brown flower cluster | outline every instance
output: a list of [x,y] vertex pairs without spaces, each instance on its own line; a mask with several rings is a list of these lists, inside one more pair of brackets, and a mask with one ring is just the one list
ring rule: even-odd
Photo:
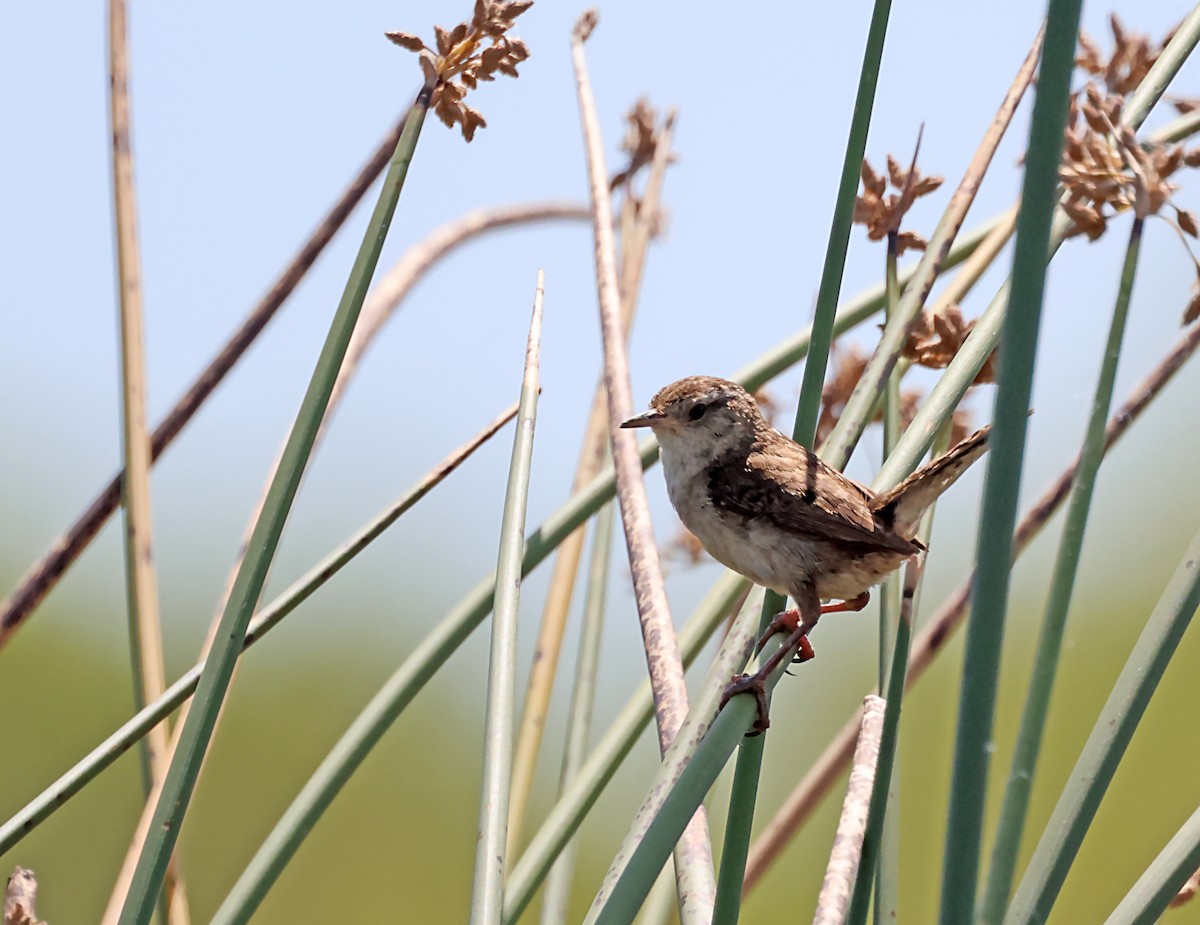
[[[1140,218],[1160,214],[1176,187],[1169,178],[1184,166],[1200,166],[1200,149],[1188,151],[1181,145],[1143,145],[1128,126],[1120,122],[1124,101],[1122,97],[1102,94],[1095,84],[1089,84],[1072,102],[1060,175],[1067,193],[1063,206],[1075,223],[1074,233],[1085,233],[1091,241],[1099,238],[1106,230],[1108,217],[1130,209]],[[1178,228],[1195,237],[1197,230],[1196,217],[1172,204]]]
[[1158,58],[1176,30],[1172,29],[1158,44],[1153,43],[1148,36],[1127,31],[1114,12],[1110,17],[1110,28],[1113,35],[1114,49],[1110,57],[1105,58],[1095,41],[1081,31],[1079,38],[1079,52],[1076,58],[1076,65],[1089,74],[1102,80],[1107,91],[1112,94],[1126,95],[1136,89]]
[[[951,302],[937,310],[927,308],[915,320],[901,354],[915,364],[932,369],[945,369],[962,347],[978,319],[964,320],[959,304]],[[996,382],[997,351],[993,350],[973,381],[972,386]]]
[[[924,250],[927,242],[921,235],[911,231],[900,231],[900,225],[915,200],[936,190],[944,182],[941,176],[922,176],[914,163],[906,171],[890,154],[887,158],[887,178],[874,170],[864,158],[861,174],[863,190],[856,200],[852,223],[865,225],[870,240],[881,240],[894,236],[897,255],[902,255],[907,249]],[[889,180],[895,192],[886,193]]]
[[387,39],[408,50],[418,52],[425,77],[435,86],[431,103],[438,117],[449,127],[460,125],[464,139],[470,143],[477,128],[487,126],[482,114],[465,103],[466,94],[482,81],[493,81],[497,74],[518,77],[517,65],[529,58],[529,50],[521,40],[506,36],[516,18],[532,6],[532,0],[476,0],[471,22],[462,22],[449,31],[435,25],[436,51],[428,47],[418,36],[403,32],[387,32]]
[[[628,185],[633,176],[653,162],[655,154],[662,139],[665,122],[660,123],[657,112],[646,97],[638,98],[634,106],[626,115],[626,133],[622,141],[621,149],[629,158],[627,166],[613,176],[610,182],[610,190],[614,190],[623,185]],[[673,163],[676,158],[672,155],[668,163]]]
[[[816,443],[820,445],[826,441],[837,424],[844,409],[867,364],[867,356],[854,345],[836,352],[833,371],[822,390],[822,407],[817,426]],[[902,426],[906,428],[912,421],[924,396],[921,390],[913,388],[902,390],[900,415]],[[952,443],[956,443],[969,434],[971,425],[969,413],[963,409],[954,413],[952,424]],[[872,423],[882,421],[882,406],[872,419]],[[983,380],[977,377],[976,384]],[[946,363],[954,354],[950,353]]]
[[[1177,231],[1196,269],[1197,279],[1192,298],[1185,310],[1183,324],[1188,324],[1200,317],[1200,263],[1187,245],[1187,237],[1200,238],[1200,222],[1193,213],[1178,206],[1170,199],[1178,187],[1170,180],[1182,167],[1200,167],[1200,148],[1188,150],[1181,144],[1144,145],[1130,127],[1121,122],[1124,100],[1121,96],[1103,94],[1095,84],[1089,84],[1072,99],[1060,176],[1066,192],[1062,206],[1075,224],[1070,234],[1084,234],[1093,241],[1105,233],[1109,219],[1120,212],[1131,210],[1140,221],[1156,215]],[[1173,218],[1163,213],[1167,205],[1173,210]]]

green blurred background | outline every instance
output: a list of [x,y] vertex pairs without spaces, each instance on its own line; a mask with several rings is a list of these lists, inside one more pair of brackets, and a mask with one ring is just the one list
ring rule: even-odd
[[[152,418],[166,410],[285,261],[400,108],[415,84],[415,63],[381,39],[385,28],[427,32],[469,14],[469,4],[295,4],[283,20],[273,9],[223,2],[195,12],[132,4],[133,106],[146,281]],[[680,109],[679,162],[668,177],[669,232],[653,249],[632,353],[638,401],[681,374],[730,372],[809,321],[869,6],[813,10],[766,4],[702,14],[636,4],[607,9],[588,49],[615,170],[621,117],[641,92]],[[0,428],[0,588],[7,590],[110,476],[120,457],[106,136],[103,10],[48,3],[14,8],[0,42],[0,75],[27,92],[3,95],[0,116],[22,133],[0,153],[6,208],[0,288]],[[268,598],[515,397],[535,270],[548,269],[543,391],[530,525],[564,500],[599,360],[588,230],[576,225],[518,231],[471,245],[431,273],[372,352],[313,467],[288,527]],[[505,432],[245,659],[180,843],[195,922],[206,921],[272,825],[348,722],[433,623],[493,565],[510,435]],[[462,921],[467,910],[477,804],[487,632],[477,632],[396,725],[305,843],[255,918],[263,922]],[[290,422],[363,225],[357,214],[250,355],[155,471],[156,544],[171,678],[192,664],[257,488]],[[1035,833],[1048,814],[1128,649],[1198,522],[1196,368],[1184,370],[1103,469],[1030,823]],[[0,657],[0,814],[7,818],[131,713],[119,536],[113,523]],[[383,265],[438,224],[479,205],[585,194],[566,38],[579,8],[543,2],[519,22],[533,53],[519,80],[481,88],[476,103],[491,123],[470,147],[432,120],[426,127]],[[923,121],[922,167],[955,182],[1031,41],[1043,5],[1029,0],[969,11],[947,0],[894,11],[869,154],[906,156]],[[1066,884],[1054,922],[1100,922],[1200,800],[1200,746],[1194,733],[1200,639],[1193,629],[1174,658]],[[1096,245],[1075,241],[1056,259],[1046,309],[1024,496],[1032,498],[1078,446],[1116,283],[1123,225]],[[42,887],[38,913],[54,925],[97,920],[140,808],[137,759],[128,755],[0,861],[35,869]],[[961,651],[955,641],[906,702],[901,760],[902,910],[907,921],[931,921],[936,905]],[[781,687],[759,806],[765,820],[872,684],[876,659],[874,610],[822,623],[815,660]],[[1122,397],[1176,336],[1193,269],[1162,223],[1149,230],[1117,392]],[[1053,527],[1017,567],[1006,645],[990,809],[997,809],[1054,549]],[[840,786],[745,906],[746,923],[807,919],[820,884],[841,793]],[[585,826],[575,908],[582,914],[656,763],[654,740],[646,735]],[[618,544],[596,724],[602,730],[644,673],[622,545]],[[981,473],[971,473],[941,505],[922,615],[957,584],[970,560]],[[1007,207],[1017,187],[1026,105],[967,224]],[[568,679],[561,677],[534,813],[552,804]],[[681,621],[719,571],[674,563],[668,591]],[[845,293],[878,281],[884,254],[855,232]],[[1165,2],[1123,10],[1128,26],[1160,37],[1181,12]],[[543,569],[524,584],[522,645],[527,667],[546,578]],[[668,545],[678,527],[656,471],[648,477],[659,538]],[[850,472],[865,479],[879,463],[878,434],[870,430]],[[912,226],[928,231],[945,194],[921,201]],[[771,389],[791,415],[798,379],[794,371]],[[1107,46],[1106,8],[1090,7],[1085,26]],[[1196,92],[1200,76],[1192,64],[1178,78],[1181,93]],[[1168,923],[1200,922],[1200,902],[1166,918]],[[1184,174],[1180,205],[1197,207],[1194,178]],[[980,391],[970,405],[984,419],[992,396]],[[724,781],[711,820],[719,837]]]

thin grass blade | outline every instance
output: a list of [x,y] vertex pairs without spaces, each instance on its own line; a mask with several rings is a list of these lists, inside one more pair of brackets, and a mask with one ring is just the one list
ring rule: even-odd
[[[614,524],[614,511],[611,504],[601,509],[596,518],[592,551],[584,602],[581,636],[575,671],[558,795],[560,800],[577,777],[587,757],[598,670]],[[572,838],[563,849],[546,880],[540,925],[565,925],[578,850],[577,839]],[[672,877],[672,900],[674,894]]]
[[1055,562],[1051,586],[1035,651],[1034,663],[992,853],[991,864],[978,919],[985,923],[1000,923],[1008,903],[1056,674],[1096,479],[1104,452],[1105,432],[1126,325],[1142,236],[1143,220],[1139,218],[1133,222],[1109,332],[1083,445]]
[[539,271],[526,351],[518,414],[501,526],[485,720],[483,778],[470,917],[471,925],[498,925],[502,916],[503,887],[515,717],[517,636],[520,598],[521,570],[539,386],[540,345],[544,294],[544,271]]
[[1105,922],[1105,925],[1154,925],[1177,897],[1180,889],[1200,867],[1200,809],[1197,809],[1164,848]]
[[279,469],[222,621],[220,635],[200,677],[193,709],[184,725],[180,744],[169,769],[147,841],[140,856],[121,919],[121,925],[144,925],[149,922],[208,745],[249,620],[255,607],[319,425],[390,224],[434,87],[427,83],[411,109],[370,222],[293,429]]
[[1032,385],[1064,131],[1082,0],[1049,0],[1045,44],[1039,68],[1014,246],[1011,308],[1004,321],[1004,341],[993,417],[994,423],[981,510],[972,610],[968,623],[944,859],[940,921],[944,925],[968,922],[973,914],[1000,654],[1006,610],[1029,402]]
[[[874,0],[856,95],[837,192],[810,336],[810,342],[792,434],[794,439],[807,447],[813,444],[820,407],[820,399],[836,324],[836,310],[842,284],[860,174],[863,165],[892,0]],[[739,918],[744,875],[767,735],[763,734],[746,740],[739,749],[731,789],[712,922],[716,925],[734,925]],[[761,636],[775,613],[786,607],[786,600],[771,590],[765,596],[759,626]]]

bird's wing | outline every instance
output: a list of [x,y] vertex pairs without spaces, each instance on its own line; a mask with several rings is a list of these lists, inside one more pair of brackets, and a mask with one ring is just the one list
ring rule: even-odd
[[[880,551],[911,552],[916,551],[912,543],[892,533],[876,516],[870,505],[871,492],[820,461],[813,453],[807,453],[807,461],[773,453],[769,448],[749,455],[744,466],[718,465],[709,470],[709,496],[715,508],[750,519],[762,518],[793,534],[847,545],[865,552]],[[767,470],[774,474],[770,479],[766,475]]]

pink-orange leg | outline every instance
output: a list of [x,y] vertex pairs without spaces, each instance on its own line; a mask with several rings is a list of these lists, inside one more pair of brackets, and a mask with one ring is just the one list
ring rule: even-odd
[[749,692],[755,695],[757,707],[757,715],[751,731],[745,734],[749,737],[757,736],[769,728],[768,705],[765,686],[766,679],[770,677],[784,659],[794,656],[797,661],[805,661],[815,656],[803,630],[797,627],[788,636],[784,643],[753,675],[743,674],[734,677],[724,689],[719,708],[723,708],[730,699],[739,694]]
[[[765,681],[785,658],[792,658],[793,663],[802,663],[815,657],[815,653],[806,635],[816,625],[816,618],[807,626],[802,625],[799,609],[782,611],[774,617],[759,641],[756,651],[761,651],[767,640],[777,633],[787,633],[787,639],[759,670],[752,675],[745,674],[734,677],[724,690],[720,705],[722,709],[731,697],[747,692],[754,693],[757,703],[757,716],[749,736],[759,735],[769,727],[768,707],[765,689]],[[868,591],[849,600],[819,606],[818,615],[836,612],[860,612],[871,599]]]
[[870,591],[865,591],[851,599],[829,604],[822,605],[820,613],[825,614],[839,612],[858,612],[865,608],[870,599]]
[[[783,632],[792,633],[798,628],[800,620],[800,612],[796,608],[778,613],[768,625],[766,630],[759,640],[756,651],[760,651],[771,637],[777,633]],[[820,605],[820,615],[838,612],[858,612],[865,608],[871,598],[868,590],[849,600]],[[805,661],[812,657],[810,653],[807,657],[797,660]],[[811,646],[806,641],[805,644],[811,654]]]

